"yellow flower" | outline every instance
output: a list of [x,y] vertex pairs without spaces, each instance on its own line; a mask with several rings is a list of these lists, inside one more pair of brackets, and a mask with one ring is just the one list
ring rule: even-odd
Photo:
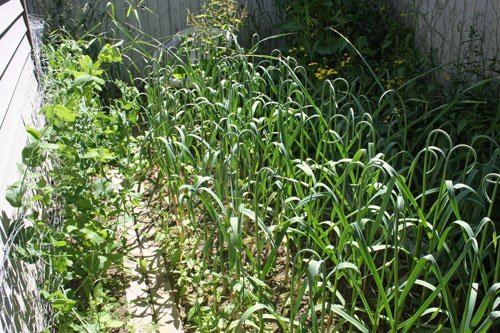
[[335,70],[333,69],[332,69],[327,69],[329,70],[325,73],[328,75],[334,75],[339,73]]
[[325,79],[326,78],[325,73],[326,72],[322,69],[320,69],[314,74],[315,76],[315,77],[321,80]]

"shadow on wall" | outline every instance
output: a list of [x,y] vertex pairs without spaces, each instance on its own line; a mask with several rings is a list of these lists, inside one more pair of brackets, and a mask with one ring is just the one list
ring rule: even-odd
[[38,287],[43,284],[44,269],[39,259],[34,263],[27,263],[17,258],[15,247],[19,234],[25,227],[24,222],[10,219],[7,215],[5,211],[1,211],[0,222],[0,332],[8,333],[27,332],[41,332],[46,326],[45,318],[48,308],[41,299]]
[[439,65],[446,65],[443,77],[446,81],[447,73],[452,73],[465,81],[481,80],[487,77],[498,75],[500,71],[500,63],[498,58],[500,53],[500,1],[496,0],[471,1],[463,0],[406,0],[400,1],[388,0],[400,14],[401,18],[415,28],[415,35],[416,45],[419,50],[432,56],[433,60]]
[[40,296],[40,290],[45,272],[40,259],[35,255],[29,262],[23,261],[16,248],[23,240],[22,235],[27,223],[22,214],[17,215],[13,214],[14,210],[9,206],[5,197],[7,186],[21,178],[18,167],[22,160],[22,149],[28,141],[25,126],[40,127],[43,120],[37,115],[41,100],[38,83],[35,76],[35,67],[31,57],[32,45],[26,35],[27,29],[24,12],[21,1],[12,0],[4,3],[0,9],[1,17],[0,39],[2,43],[0,67],[0,138],[0,333],[41,332],[45,326],[46,307]]
[[[188,13],[199,13],[203,0],[172,1],[152,0],[146,0],[137,5],[133,5],[133,2],[118,0],[103,1],[99,0],[27,0],[28,12],[42,17],[46,21],[49,31],[63,25],[70,34],[78,36],[89,32],[94,33],[106,33],[109,37],[123,39],[126,44],[131,41],[142,42],[143,51],[153,53],[158,43],[165,44],[177,33],[187,28],[187,19]],[[240,40],[242,45],[249,46],[254,38],[254,34],[258,34],[260,39],[279,33],[279,25],[282,20],[276,0],[237,0],[241,9],[245,9],[248,15],[240,32]],[[267,49],[273,49],[281,46],[283,40],[272,40],[262,45]],[[119,28],[110,21],[110,14],[114,14],[114,19],[120,24]],[[98,22],[100,26],[96,28]]]

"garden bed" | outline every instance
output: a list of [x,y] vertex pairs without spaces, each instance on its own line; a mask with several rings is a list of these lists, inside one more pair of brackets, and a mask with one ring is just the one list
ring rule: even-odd
[[[130,221],[148,225],[165,262],[163,268],[171,279],[186,332],[253,331],[265,332],[486,331],[497,323],[500,258],[497,242],[498,212],[494,209],[500,180],[496,134],[465,136],[448,122],[473,102],[466,97],[475,87],[459,91],[450,101],[426,100],[414,95],[426,90],[422,85],[408,94],[405,89],[421,82],[403,75],[400,82],[384,82],[390,69],[372,68],[373,62],[348,40],[329,30],[348,51],[342,49],[338,59],[319,58],[311,67],[310,58],[260,54],[257,48],[215,44],[200,22],[192,21],[201,32],[176,50],[148,58],[148,75],[140,80],[140,89],[111,75],[123,61],[119,45],[100,39],[79,40],[57,35],[45,46],[46,68],[45,87],[49,103],[43,108],[48,123],[42,130],[29,129],[33,142],[22,152],[28,171],[34,171],[49,155],[53,161],[52,184],[42,183],[34,173],[28,186],[37,194],[33,199],[50,208],[56,200],[62,203],[62,223],[56,226],[39,218],[35,210],[30,217],[37,223],[27,232],[37,235],[21,246],[46,259],[52,274],[42,293],[53,308],[59,331],[116,331],[128,327],[119,303],[122,288],[107,290],[116,273],[122,277],[123,259],[129,250],[125,235]],[[20,186],[11,188],[11,201],[17,205],[27,205]],[[189,78],[189,84],[174,88],[168,83],[175,77]],[[193,47],[206,56],[200,62],[189,59]],[[146,273],[150,264],[144,256],[137,266]],[[236,31],[230,22],[213,20],[231,31]],[[338,65],[347,75],[328,70]],[[120,94],[110,94],[107,87],[113,85]],[[113,182],[114,174],[120,174],[120,183]],[[139,241],[151,236],[139,232]],[[144,209],[153,217],[144,220]]]

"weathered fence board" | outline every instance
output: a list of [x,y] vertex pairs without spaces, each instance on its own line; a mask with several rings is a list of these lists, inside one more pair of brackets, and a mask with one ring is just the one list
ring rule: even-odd
[[[186,28],[188,12],[198,13],[204,0],[145,0],[140,7],[132,7],[137,10],[137,14],[130,10],[129,2],[122,0],[108,1],[113,4],[115,17],[118,21],[126,24],[135,37],[139,30],[159,41],[163,41],[178,32]],[[240,5],[248,11],[248,21],[246,27],[250,31],[244,31],[243,35],[250,36],[254,33],[258,33],[265,37],[277,32],[276,26],[279,22],[277,9],[274,5],[274,0],[239,0]],[[79,0],[70,2],[63,9],[72,15],[72,20],[82,15],[87,15],[92,12],[87,8],[98,8],[98,18],[105,11],[111,12],[111,7],[106,6],[107,1],[91,0]],[[29,12],[43,16],[55,12],[62,11],[56,8],[54,2],[47,0],[27,0]],[[108,24],[104,30],[114,28]]]
[[488,66],[495,66],[499,70],[500,42],[500,0],[404,0],[400,1],[389,0],[402,16],[416,28],[416,39],[417,47],[425,53],[431,53],[435,61],[443,65],[457,66],[466,75],[470,75],[466,72],[477,72],[479,65],[479,75],[487,75],[490,71]]
[[[27,86],[26,88],[27,71],[31,70],[30,47],[26,37],[24,37],[17,52],[6,73],[0,82],[0,112],[4,111],[0,128],[0,138],[1,148],[0,156],[5,157],[1,159],[0,166],[0,176],[2,180],[2,189],[20,176],[16,171],[16,166],[14,161],[19,161],[20,153],[26,140],[19,140],[19,135],[25,133],[24,128],[20,129],[19,127],[23,122],[22,118],[27,115],[20,106],[25,107],[24,102]],[[33,88],[35,93],[37,88],[36,84]],[[4,201],[4,196],[2,195],[1,201]]]
[[[0,137],[2,133],[11,126],[8,122],[7,115],[13,112],[8,112],[12,103],[12,99],[19,83],[19,80],[25,64],[28,59],[31,49],[26,36],[23,36],[21,41],[8,66],[0,81]],[[0,154],[3,155],[4,151],[10,148],[6,141],[0,141],[2,144],[2,148]],[[0,176],[2,169],[0,165]],[[9,161],[3,161],[4,164]],[[17,117],[19,115],[13,115]]]

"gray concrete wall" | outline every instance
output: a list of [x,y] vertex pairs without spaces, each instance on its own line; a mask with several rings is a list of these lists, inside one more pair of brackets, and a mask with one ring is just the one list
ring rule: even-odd
[[16,238],[24,226],[24,221],[18,218],[17,213],[5,200],[6,187],[22,177],[18,170],[17,166],[21,161],[21,151],[27,141],[25,126],[31,126],[37,122],[35,115],[39,107],[38,83],[35,77],[27,26],[23,7],[20,0],[10,0],[0,3],[0,222],[0,332],[40,332],[44,325],[43,307],[37,287],[37,277],[43,276],[43,269],[40,271],[35,264],[28,264],[16,259],[15,249]]

